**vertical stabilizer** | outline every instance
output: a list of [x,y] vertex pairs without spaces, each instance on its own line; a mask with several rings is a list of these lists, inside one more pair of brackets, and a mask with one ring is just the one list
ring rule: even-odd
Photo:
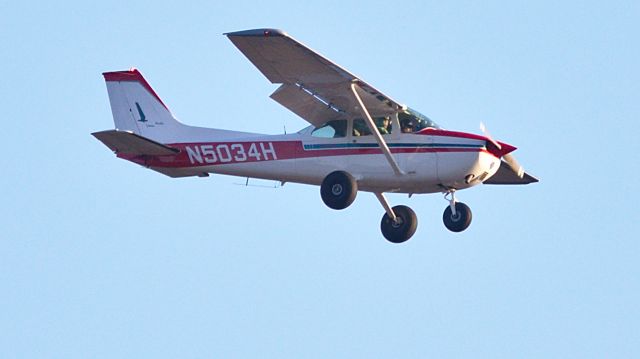
[[137,69],[133,68],[127,71],[109,72],[102,73],[105,79],[116,130],[129,131],[142,136],[162,142],[171,142],[178,133],[182,124],[175,119],[168,108]]

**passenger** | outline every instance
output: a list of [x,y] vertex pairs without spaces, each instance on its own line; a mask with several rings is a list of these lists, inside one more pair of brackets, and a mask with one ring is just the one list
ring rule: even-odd
[[415,125],[412,120],[408,120],[404,122],[403,121],[402,128],[403,129],[401,129],[403,133],[410,133],[414,132]]

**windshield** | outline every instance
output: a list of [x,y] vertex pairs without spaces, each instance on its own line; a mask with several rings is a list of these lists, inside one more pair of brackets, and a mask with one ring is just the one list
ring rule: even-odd
[[430,119],[426,116],[417,111],[410,108],[403,111],[398,113],[398,117],[400,124],[402,132],[407,133],[417,132],[425,128],[442,129],[439,125]]

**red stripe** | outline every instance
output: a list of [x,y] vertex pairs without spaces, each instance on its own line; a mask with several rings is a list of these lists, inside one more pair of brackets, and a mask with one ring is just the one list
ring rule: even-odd
[[496,148],[488,137],[469,133],[454,131],[445,130],[430,128],[426,128],[416,133],[420,135],[439,136],[470,139],[485,141],[487,142],[487,146],[490,153],[499,158],[511,152],[515,151],[517,147],[511,145],[500,141],[496,141],[501,147],[501,149]]
[[426,128],[416,133],[416,134],[423,135],[438,136],[453,137],[471,139],[477,140],[488,141],[487,137],[469,133],[454,131],[430,128]]
[[130,68],[132,69],[126,71],[108,72],[103,73],[106,82],[111,82],[138,82],[148,91],[168,110],[168,108],[138,70],[134,68]]
[[[244,163],[252,163],[265,161],[249,156],[244,156],[245,160],[241,161],[232,160],[228,162],[224,162],[218,161],[214,163],[191,163],[186,150],[187,146],[195,147],[205,145],[210,145],[216,148],[220,145],[225,145],[230,146],[234,144],[242,144],[245,154],[247,154],[249,146],[253,143],[260,147],[260,143],[267,145],[270,141],[257,141],[251,142],[189,143],[171,144],[170,146],[181,150],[180,154],[165,156],[135,156],[124,154],[118,154],[118,157],[146,166],[178,168]],[[275,151],[278,160],[298,159],[356,155],[382,155],[380,148],[344,149],[304,150],[301,141],[281,141],[279,142],[271,142]],[[482,152],[492,154],[493,153],[483,148],[419,148],[394,148],[390,151],[395,154],[420,153],[435,153],[442,152],[446,153],[465,152]],[[236,151],[231,151],[231,157],[236,157],[239,153]]]

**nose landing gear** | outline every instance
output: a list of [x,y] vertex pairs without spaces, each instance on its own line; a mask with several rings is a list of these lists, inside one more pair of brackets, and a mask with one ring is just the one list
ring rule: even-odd
[[468,228],[472,219],[472,213],[470,208],[465,204],[461,202],[456,202],[455,197],[455,192],[452,190],[445,193],[445,199],[449,201],[450,205],[445,210],[443,214],[443,221],[446,228],[453,232],[461,232]]

